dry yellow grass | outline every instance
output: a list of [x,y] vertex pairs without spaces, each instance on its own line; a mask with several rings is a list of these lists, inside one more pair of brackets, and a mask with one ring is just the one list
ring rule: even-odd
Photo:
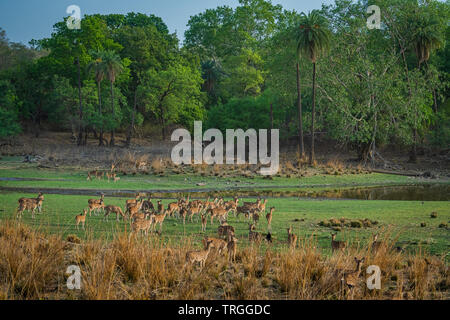
[[[277,252],[254,245],[238,249],[235,262],[231,263],[225,255],[210,254],[202,271],[196,264],[183,269],[186,252],[201,245],[192,243],[192,239],[188,237],[176,243],[166,242],[157,236],[143,237],[128,237],[126,231],[117,233],[114,239],[109,242],[91,239],[76,243],[65,241],[59,237],[35,231],[16,222],[2,221],[0,225],[0,298],[5,299],[351,299],[449,299],[449,269],[443,260],[429,256],[420,251],[411,256],[392,250],[392,242],[387,241],[375,254],[368,247],[352,248],[345,252],[327,256],[318,249],[313,237],[300,240],[297,249],[282,250]],[[349,294],[341,290],[341,279],[344,272],[355,269],[354,256],[366,258],[358,286]],[[382,271],[382,290],[369,291],[365,285],[365,270],[371,264],[378,265]],[[73,291],[67,289],[65,271],[69,265],[79,265],[82,275],[82,289]]]

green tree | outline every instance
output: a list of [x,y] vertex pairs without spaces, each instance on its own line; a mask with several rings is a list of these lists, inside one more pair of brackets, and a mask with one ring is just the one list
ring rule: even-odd
[[314,146],[315,124],[316,90],[316,64],[321,54],[325,54],[329,48],[330,44],[330,31],[328,28],[328,22],[318,11],[314,10],[307,15],[303,14],[300,21],[298,37],[298,56],[302,54],[309,58],[313,64],[312,97],[311,129],[311,145],[309,161],[310,165],[312,165],[315,157]]
[[[103,61],[107,77],[110,82],[111,98],[111,106],[113,120],[115,118],[114,99],[114,84],[118,75],[123,72],[124,68],[122,61],[119,55],[113,51],[108,50],[104,52],[103,57]],[[111,131],[111,136],[109,144],[111,147],[115,146],[115,127],[113,127]]]

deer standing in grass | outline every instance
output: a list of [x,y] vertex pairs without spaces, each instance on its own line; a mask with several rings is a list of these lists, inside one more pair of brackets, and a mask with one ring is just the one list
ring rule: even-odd
[[229,259],[233,262],[235,261],[237,248],[237,238],[233,236],[229,240],[227,244],[227,248]]
[[198,251],[188,251],[186,254],[185,263],[183,267],[183,270],[188,264],[192,264],[198,262],[200,265],[201,270],[202,270],[204,266],[209,254],[211,250],[211,246],[209,245],[208,244],[207,249]]
[[153,224],[153,219],[138,219],[131,223],[131,225],[132,233],[130,233],[130,238],[133,233],[135,233],[143,231],[146,236],[148,235],[148,231],[150,230]]
[[382,246],[383,244],[383,242],[379,241],[377,241],[378,237],[378,234],[375,234],[373,237],[373,242],[372,240],[371,248],[372,252],[376,253]]
[[347,287],[351,292],[354,287],[356,287],[359,281],[359,277],[361,272],[362,267],[362,263],[365,261],[364,257],[360,259],[359,259],[355,257],[354,259],[356,263],[356,267],[354,271],[352,271],[344,272],[344,274],[341,280],[342,289],[346,290],[345,289],[345,287]]
[[35,212],[42,204],[43,198],[39,198],[35,199],[31,199],[23,200],[19,205],[17,212],[17,217],[20,218],[22,217],[24,210],[31,211],[32,216],[32,219],[36,218],[35,217]]
[[202,232],[206,232],[207,222],[207,215],[205,214],[201,214],[201,218]]
[[331,235],[332,237],[331,244],[332,250],[333,252],[339,250],[344,250],[346,246],[346,243],[343,241],[337,241],[335,240],[336,236],[337,235],[332,233]]
[[21,217],[23,213],[25,210],[30,211],[31,209],[32,215],[33,220],[34,218],[35,210],[38,209],[38,212],[41,212],[42,205],[44,198],[43,194],[40,191],[37,197],[38,198],[25,198],[23,197],[18,200],[19,205],[17,211],[17,217]]
[[268,224],[268,230],[271,230],[271,224],[273,216],[273,213],[275,209],[273,206],[271,209],[270,207],[270,211],[267,215],[266,213],[266,217]]
[[[94,211],[96,206],[99,207],[101,207],[101,205],[104,201],[104,194],[101,194],[101,198],[99,199],[89,199],[88,201],[88,205],[90,209],[89,213],[91,217],[91,211],[92,211]],[[91,206],[93,209],[91,210]]]
[[136,203],[137,204],[132,204],[128,205],[126,210],[125,214],[128,214],[130,218],[131,219],[141,211],[143,203],[143,200],[141,200]]
[[292,226],[289,226],[291,227],[287,229],[288,235],[288,239],[289,247],[295,249],[296,247],[298,236],[293,233]]
[[76,227],[78,231],[79,227],[80,222],[82,225],[83,231],[85,228],[85,223],[87,214],[87,210],[85,209],[83,209],[83,214],[78,215],[75,217],[76,223]]
[[110,213],[112,213],[116,214],[116,220],[119,221],[119,215],[123,217],[124,222],[127,218],[120,207],[111,205],[109,205],[104,208],[105,212],[104,219],[108,220],[108,217]]
[[256,230],[256,228],[254,224],[249,224],[249,241],[260,242],[261,242],[262,238],[262,234],[258,232],[254,231]]
[[104,206],[104,202],[101,198],[100,202],[90,203],[89,206],[89,214],[91,217],[91,212],[94,211],[94,213],[99,211],[100,209],[104,210],[105,204]]
[[219,236],[223,236],[227,237],[231,234],[234,234],[235,232],[235,231],[234,227],[229,225],[225,222],[223,222],[218,228],[218,234]]
[[167,212],[166,210],[163,214],[155,215],[153,217],[153,226],[154,230],[156,229],[156,225],[159,224],[160,228],[160,232],[161,234],[162,230],[163,223],[167,214]]
[[213,209],[211,208],[207,210],[207,213],[210,213],[211,225],[213,224],[213,221],[216,216],[219,221],[222,220],[226,220],[226,217],[228,213],[228,210],[221,208],[216,207],[216,208]]
[[205,251],[208,247],[213,248],[219,253],[219,255],[225,252],[225,248],[227,247],[227,243],[225,240],[221,239],[214,238],[205,236],[205,237],[203,242]]

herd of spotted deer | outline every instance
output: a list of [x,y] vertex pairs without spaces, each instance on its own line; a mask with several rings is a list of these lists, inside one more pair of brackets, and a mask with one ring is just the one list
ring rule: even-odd
[[[250,220],[248,240],[259,243],[263,240],[272,243],[271,224],[275,208],[271,207],[266,215],[267,199],[263,200],[259,198],[254,202],[245,202],[239,207],[239,199],[235,196],[233,200],[226,201],[222,198],[217,198],[204,200],[193,200],[182,198],[168,204],[166,208],[159,199],[154,206],[150,195],[146,201],[140,192],[134,199],[126,200],[125,207],[125,213],[119,206],[111,205],[105,205],[103,193],[99,199],[88,199],[88,208],[83,210],[83,214],[76,215],[75,219],[76,229],[81,224],[84,230],[87,215],[97,214],[101,210],[104,214],[103,218],[107,220],[110,214],[115,214],[118,222],[121,216],[124,221],[129,220],[131,225],[130,237],[134,234],[143,233],[147,236],[149,231],[161,234],[164,221],[167,216],[181,220],[186,224],[186,217],[191,223],[197,215],[197,221],[201,221],[201,231],[205,232],[209,215],[211,226],[215,219],[219,221],[218,234],[219,238],[205,236],[202,242],[204,250],[190,251],[186,253],[186,265],[195,263],[199,263],[202,269],[212,249],[216,250],[219,254],[228,253],[228,257],[231,261],[235,261],[237,244],[234,227],[227,223],[228,214],[233,213],[237,219],[242,214],[246,219]],[[18,202],[17,217],[22,217],[24,211],[30,211],[34,220],[35,211],[41,212],[44,199],[43,193],[39,193],[36,198],[20,198]],[[361,265],[364,259],[355,258],[356,270],[346,273],[342,279],[348,287],[352,287],[361,270]],[[346,249],[346,242],[335,240],[337,233],[331,233],[331,247],[333,252]],[[259,217],[265,213],[268,226],[268,233],[264,234],[255,230],[259,221]],[[293,232],[292,225],[287,230],[289,247],[295,249],[298,238]],[[378,240],[378,234],[374,234],[371,246],[372,251],[377,251],[383,243]],[[155,230],[159,224],[159,231]]]

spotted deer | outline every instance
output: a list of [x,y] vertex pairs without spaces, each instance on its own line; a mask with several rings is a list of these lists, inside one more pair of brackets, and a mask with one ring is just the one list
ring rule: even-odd
[[88,176],[87,179],[88,181],[92,181],[93,179],[94,178],[98,180],[101,180],[104,176],[104,172],[96,170],[94,171],[92,171],[88,172]]
[[149,196],[147,201],[146,199],[143,203],[142,209],[145,210],[150,210],[155,211],[155,208],[151,200],[151,196]]
[[261,233],[255,231],[256,229],[255,225],[253,224],[249,224],[249,241],[260,242],[261,242],[262,238],[263,237]]
[[198,205],[200,206],[190,207],[188,210],[188,216],[191,223],[193,223],[193,217],[196,215],[200,216],[203,206],[204,205]]
[[20,202],[17,212],[17,217],[20,218],[22,217],[24,211],[31,211],[32,217],[34,220],[35,216],[35,212],[42,204],[43,199],[38,197],[37,199],[30,199]]
[[[100,199],[89,199],[88,202],[89,207],[97,205],[102,205],[100,204],[104,202],[104,194],[101,194],[101,195]],[[91,217],[91,209],[89,213],[90,215]]]
[[104,210],[104,206],[105,207],[103,199],[102,198],[99,202],[89,203],[89,215],[91,216],[92,211],[97,212],[101,209]]
[[38,209],[39,212],[41,212],[42,203],[44,199],[42,192],[39,192],[37,197],[35,198],[27,198],[23,197],[18,200],[19,207],[21,203],[29,201],[35,201],[39,202]]
[[229,225],[225,222],[218,227],[218,235],[221,237],[227,237],[231,234],[234,234],[235,232],[235,231],[234,227]]
[[126,200],[126,206],[128,207],[130,205],[136,204],[140,199],[140,195],[138,192],[135,197],[135,199]]
[[143,200],[142,199],[137,202],[138,203],[132,204],[132,203],[128,205],[127,204],[127,208],[125,214],[128,214],[131,220],[133,217],[133,216],[137,214],[141,209],[143,204]]
[[225,240],[216,238],[210,237],[205,236],[205,237],[203,242],[205,251],[208,247],[208,245],[211,249],[214,248],[220,256],[224,251],[225,253],[225,248],[227,247],[227,243]]
[[232,236],[229,240],[227,244],[227,248],[228,254],[229,259],[234,262],[236,257],[237,245],[237,241],[238,241],[236,237]]
[[350,290],[357,286],[362,267],[362,263],[364,262],[365,258],[357,259],[359,258],[354,257],[354,259],[356,263],[356,267],[354,271],[352,271],[344,272],[344,274],[341,280],[341,283],[344,290],[346,286],[349,290]]
[[216,207],[216,208],[213,209],[211,208],[206,211],[210,214],[211,224],[212,226],[214,218],[217,218],[220,222],[220,220],[225,221],[228,213],[228,210],[221,208]]
[[201,214],[201,218],[202,232],[206,232],[207,222],[207,218],[206,214]]
[[32,213],[32,218],[34,219],[35,210],[38,209],[38,212],[41,212],[42,206],[42,205],[44,198],[43,194],[40,191],[38,195],[36,198],[25,198],[23,197],[18,200],[19,205],[17,210],[17,214],[18,218],[20,215],[20,218],[25,210],[30,211],[31,209]]
[[160,214],[162,214],[164,211],[164,205],[163,205],[161,200],[158,200],[157,205],[158,210],[156,211]]
[[189,251],[186,253],[185,264],[183,268],[184,268],[189,264],[193,264],[197,262],[200,264],[200,267],[202,271],[209,254],[211,250],[211,246],[207,245],[207,249],[198,251]]
[[372,252],[378,252],[378,249],[379,251],[382,246],[383,248],[383,242],[381,241],[377,241],[378,239],[378,233],[373,236],[373,238],[371,248]]
[[131,226],[132,232],[130,235],[131,238],[131,234],[136,233],[143,231],[146,236],[148,235],[148,232],[151,228],[153,224],[153,219],[136,219],[136,220],[132,222]]
[[79,227],[80,222],[82,225],[83,231],[85,228],[85,223],[87,214],[87,210],[85,209],[83,209],[83,214],[78,215],[75,217],[76,223],[76,227],[78,231]]
[[288,239],[289,247],[295,249],[297,244],[297,242],[298,236],[293,233],[292,226],[289,226],[291,227],[287,229],[288,235]]
[[116,220],[119,221],[119,215],[122,216],[123,220],[127,220],[127,218],[120,207],[119,206],[109,205],[104,208],[105,212],[104,219],[108,220],[108,217],[110,213],[114,213],[116,216]]
[[154,230],[156,229],[156,225],[159,224],[160,228],[160,233],[162,230],[163,223],[167,214],[167,210],[166,212],[165,210],[163,214],[154,215],[152,221],[153,219],[153,226]]
[[337,234],[333,234],[332,232],[331,237],[332,237],[331,244],[332,250],[333,252],[339,250],[344,250],[346,246],[346,243],[343,241],[336,241],[335,239]]

